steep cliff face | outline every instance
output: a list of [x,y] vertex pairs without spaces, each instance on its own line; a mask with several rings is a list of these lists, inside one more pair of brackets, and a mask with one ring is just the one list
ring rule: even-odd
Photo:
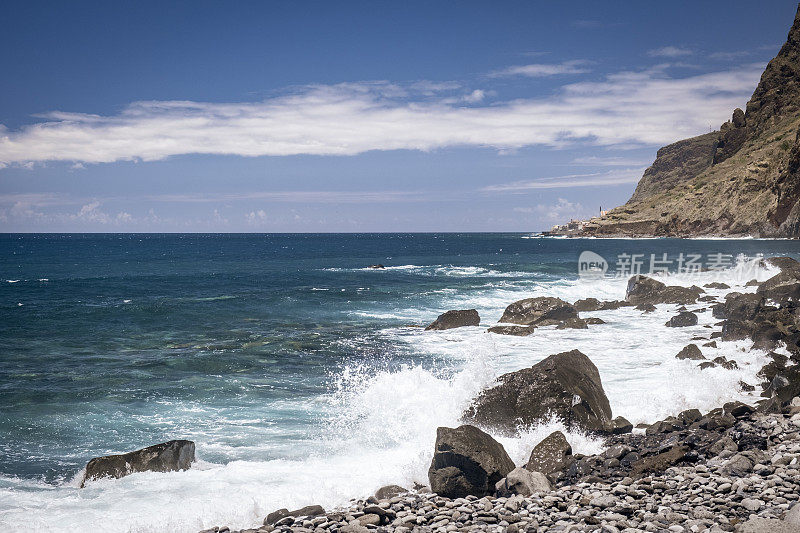
[[586,227],[584,233],[596,235],[654,235],[677,236],[704,235],[740,235],[800,237],[800,5],[786,42],[777,55],[767,66],[745,110],[736,109],[731,119],[723,124],[720,130],[677,142],[660,149],[652,166],[646,170],[630,200],[623,206],[613,209],[602,219]]

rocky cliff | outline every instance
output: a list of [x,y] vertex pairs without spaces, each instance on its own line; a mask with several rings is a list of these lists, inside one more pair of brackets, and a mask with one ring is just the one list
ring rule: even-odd
[[592,221],[580,234],[602,236],[625,235],[689,236],[702,235],[743,235],[800,238],[800,6],[786,42],[777,55],[767,66],[745,110],[736,109],[731,118],[716,131],[674,143],[660,149],[652,166],[646,170],[630,200],[624,205],[614,209],[601,219]]

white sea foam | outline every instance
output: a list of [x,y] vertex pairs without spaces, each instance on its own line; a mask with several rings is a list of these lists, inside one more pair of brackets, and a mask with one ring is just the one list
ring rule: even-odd
[[[437,426],[455,426],[471,399],[503,373],[530,366],[556,352],[579,348],[597,365],[613,411],[634,423],[654,421],[687,408],[710,409],[734,398],[753,403],[757,396],[739,391],[739,379],[752,384],[767,355],[749,350],[750,341],[718,342],[718,348],[701,347],[709,359],[722,355],[739,363],[739,370],[697,369],[696,362],[675,360],[675,354],[697,336],[709,337],[714,320],[709,309],[700,313],[698,326],[670,329],[663,325],[676,311],[678,306],[662,306],[648,315],[631,308],[583,314],[602,318],[607,323],[584,330],[560,330],[544,326],[527,338],[489,334],[483,326],[428,333],[416,328],[387,328],[380,335],[415,358],[429,362],[385,369],[371,365],[345,367],[334,379],[334,391],[318,398],[306,409],[322,412],[318,434],[287,452],[287,459],[232,461],[225,465],[202,462],[185,473],[141,473],[118,480],[99,480],[80,490],[74,482],[55,486],[16,479],[0,478],[0,522],[7,530],[46,531],[194,531],[213,526],[252,527],[273,509],[319,503],[328,508],[347,503],[349,498],[366,496],[382,485],[425,483]],[[604,279],[500,284],[490,284],[468,292],[441,290],[425,306],[415,302],[381,313],[357,309],[355,315],[428,321],[447,308],[477,307],[485,326],[497,322],[506,304],[524,297],[550,295],[573,301],[580,298],[621,299],[625,291],[626,279]],[[603,448],[600,441],[577,432],[568,432],[559,420],[548,420],[512,438],[497,436],[517,464],[526,461],[532,447],[556,428],[565,432],[576,453],[597,453]],[[237,445],[273,447],[269,442],[242,442],[247,433],[222,439],[197,436],[197,455],[234,453]],[[686,285],[725,281],[735,290],[749,290],[729,272],[706,272],[694,277],[669,276],[668,283]],[[238,425],[229,423],[226,431],[245,431],[250,422],[258,422],[250,415]],[[757,267],[754,277],[763,281],[777,270]],[[708,289],[709,294],[722,295],[724,290]],[[442,269],[409,265],[400,268]]]

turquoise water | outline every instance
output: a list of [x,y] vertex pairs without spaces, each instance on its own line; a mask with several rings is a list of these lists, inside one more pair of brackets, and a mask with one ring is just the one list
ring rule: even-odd
[[[577,275],[577,254],[590,249],[612,262],[621,253],[786,255],[800,255],[800,244],[791,241],[613,240],[532,239],[523,234],[18,235],[0,234],[0,523],[15,531],[26,517],[43,530],[68,528],[76,512],[110,531],[164,530],[166,512],[166,530],[182,531],[222,523],[241,526],[274,506],[323,500],[329,505],[371,492],[382,482],[409,482],[423,476],[430,433],[439,424],[452,423],[469,398],[501,372],[533,364],[563,343],[587,352],[606,341],[580,336],[588,333],[545,332],[527,339],[500,339],[477,328],[429,335],[419,329],[448,308],[478,307],[484,325],[496,322],[506,304],[529,295],[555,294],[571,300],[587,296],[623,298],[624,279],[581,283]],[[129,450],[174,438],[194,439],[201,460],[196,473],[144,474],[79,490],[74,480],[90,457]],[[654,372],[647,383],[627,382],[641,357],[598,365],[607,387],[653,389],[664,376]],[[606,331],[609,346],[641,343],[622,312]],[[725,396],[724,390],[707,397],[689,396],[676,385],[663,385],[675,402],[711,403]],[[178,491],[191,501],[182,508],[157,507],[158,491]],[[321,488],[314,476],[323,463],[352,471],[339,479],[333,470]],[[683,345],[687,332],[660,332],[659,346]],[[129,502],[127,515],[109,508],[108,497]],[[634,408],[609,394],[616,411]],[[720,374],[720,388],[733,381],[733,374]],[[730,272],[707,274],[708,279],[730,279]],[[658,356],[648,365],[671,370]],[[654,407],[639,418],[660,415],[664,409]],[[364,268],[377,262],[388,266],[384,271]],[[224,493],[224,502],[206,503]],[[104,512],[118,512],[112,522]]]

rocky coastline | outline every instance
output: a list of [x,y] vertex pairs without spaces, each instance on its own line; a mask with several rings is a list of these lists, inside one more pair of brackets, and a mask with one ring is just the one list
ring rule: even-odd
[[[743,391],[762,390],[756,403],[729,402],[705,414],[694,408],[646,426],[635,427],[623,417],[613,417],[598,372],[588,357],[577,350],[554,354],[530,368],[500,376],[495,386],[481,393],[463,415],[463,426],[438,429],[427,485],[411,487],[388,486],[345,507],[327,511],[320,506],[277,510],[246,532],[312,532],[325,533],[498,531],[707,532],[800,532],[800,288],[800,263],[790,258],[770,258],[763,261],[781,271],[763,283],[749,282],[756,292],[729,291],[722,297],[707,296],[701,287],[669,286],[641,275],[630,279],[624,300],[608,302],[585,298],[572,304],[553,297],[530,298],[509,304],[499,326],[490,327],[488,334],[532,334],[538,326],[589,327],[581,312],[633,306],[645,313],[662,304],[680,305],[680,312],[663,327],[683,327],[696,322],[695,312],[711,312],[719,321],[703,345],[751,338],[754,348],[768,352],[769,362],[759,371],[760,384],[739,383]],[[574,454],[563,433],[554,432],[536,446],[525,464],[515,465],[500,444],[481,428],[512,435],[517,425],[532,423],[554,414],[570,425],[605,438],[605,451],[596,455]],[[442,314],[428,330],[475,326],[475,310],[459,310]],[[735,369],[736,361],[706,360],[698,344],[690,344],[675,357],[697,363],[701,370],[712,365]],[[229,532],[223,525],[204,532]],[[731,289],[718,283],[714,289]]]
[[659,149],[652,165],[647,168],[628,202],[589,220],[575,221],[555,227],[544,235],[575,237],[763,237],[800,238],[800,6],[784,45],[767,66],[745,109],[735,109],[731,117],[718,130],[675,142]]

